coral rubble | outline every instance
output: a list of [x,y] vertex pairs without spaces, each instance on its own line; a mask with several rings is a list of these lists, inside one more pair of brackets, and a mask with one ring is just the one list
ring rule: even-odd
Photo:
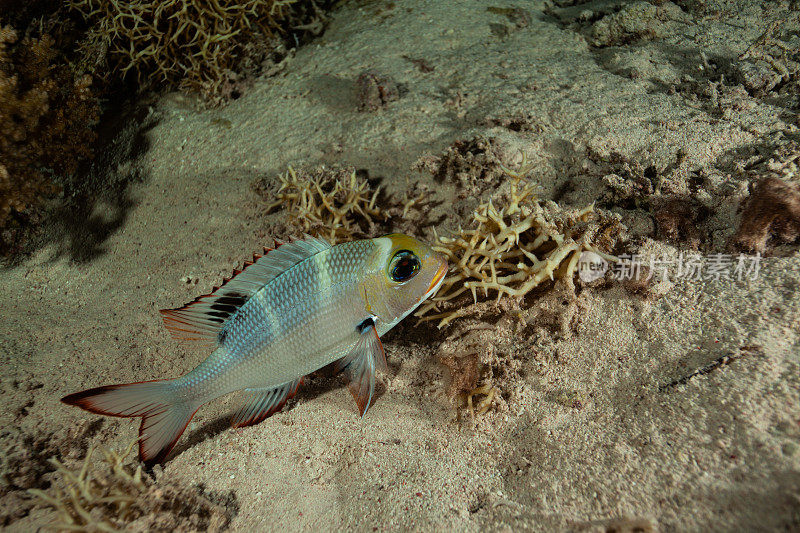
[[[279,177],[280,184],[273,196],[277,199],[266,207],[266,211],[271,212],[281,208],[287,211],[292,222],[298,225],[303,232],[324,236],[331,244],[356,237],[374,235],[377,222],[387,221],[388,215],[375,205],[381,189],[371,190],[368,182],[358,177],[354,168],[321,168],[316,171],[309,172],[289,167],[287,172]],[[262,181],[254,185],[258,192],[265,188]]]
[[478,197],[488,190],[496,188],[497,183],[504,175],[498,152],[500,151],[495,139],[491,138],[476,137],[472,139],[456,141],[438,156],[427,155],[420,158],[413,166],[413,170],[429,172],[436,181],[443,182],[452,182],[458,185],[458,199],[461,200]]
[[[784,37],[783,32],[786,20],[776,20],[771,23],[764,32],[744,53],[739,56],[739,61],[734,72],[735,77],[743,84],[748,91],[755,94],[765,94],[772,91],[786,98],[787,107],[791,109],[797,109],[800,104],[798,93],[800,86],[800,51],[795,32],[787,31]],[[793,32],[796,38],[790,38]]]
[[356,81],[358,106],[360,110],[369,111],[375,111],[398,99],[400,95],[399,87],[392,79],[373,70],[368,70],[359,75]]

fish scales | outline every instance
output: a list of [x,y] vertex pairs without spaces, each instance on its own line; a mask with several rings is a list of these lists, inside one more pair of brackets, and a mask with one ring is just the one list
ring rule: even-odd
[[220,395],[246,388],[264,388],[278,386],[314,371],[346,355],[358,340],[359,335],[352,325],[363,320],[363,296],[360,292],[356,273],[365,269],[365,256],[374,245],[369,241],[355,241],[319,253],[299,263],[263,287],[241,307],[226,325],[224,341],[204,363],[184,377],[187,396],[203,398],[215,394]]
[[181,342],[198,342],[214,348],[208,358],[184,376],[173,379],[102,386],[65,396],[62,401],[95,413],[125,417],[140,417],[139,458],[149,463],[163,463],[200,405],[234,391],[244,391],[240,407],[231,420],[234,427],[255,424],[282,408],[287,399],[294,395],[303,377],[333,362],[346,374],[361,416],[365,415],[373,400],[377,370],[386,371],[385,355],[379,338],[439,289],[447,270],[446,260],[423,243],[406,235],[395,234],[377,238],[333,245],[309,236],[258,256],[213,293],[201,297],[181,308],[162,311],[166,328]]

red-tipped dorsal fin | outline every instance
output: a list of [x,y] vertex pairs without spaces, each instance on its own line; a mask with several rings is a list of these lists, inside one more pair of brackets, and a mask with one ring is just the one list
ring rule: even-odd
[[181,341],[196,341],[206,345],[215,345],[220,331],[228,319],[255,293],[284,272],[304,260],[331,247],[326,241],[306,235],[304,239],[281,245],[272,250],[265,248],[265,255],[254,257],[254,262],[246,262],[243,269],[234,271],[234,275],[225,281],[210,294],[201,296],[192,302],[181,308],[161,311],[165,326],[175,338]]

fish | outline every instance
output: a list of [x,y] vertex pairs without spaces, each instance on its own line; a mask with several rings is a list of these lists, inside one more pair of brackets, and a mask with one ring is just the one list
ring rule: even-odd
[[323,239],[308,236],[263,251],[219,287],[181,308],[160,311],[166,328],[180,342],[201,344],[212,349],[210,355],[191,371],[179,378],[102,386],[67,395],[61,402],[101,415],[141,419],[139,434],[139,457],[147,465],[163,463],[200,406],[229,393],[243,391],[241,403],[230,422],[236,428],[253,425],[282,409],[286,401],[295,395],[305,376],[332,363],[345,374],[362,419],[373,402],[377,371],[387,371],[385,354],[380,338],[438,290],[449,267],[446,259],[416,238],[399,233],[382,237],[341,243],[333,246]]

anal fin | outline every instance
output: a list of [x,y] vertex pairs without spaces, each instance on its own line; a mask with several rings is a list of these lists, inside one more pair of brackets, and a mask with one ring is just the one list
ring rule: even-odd
[[274,388],[256,388],[246,389],[242,406],[233,417],[231,421],[231,427],[238,428],[257,424],[281,409],[289,398],[294,397],[302,381],[302,377]]
[[387,371],[385,353],[373,321],[365,321],[359,328],[361,335],[357,344],[349,354],[337,362],[337,368],[345,372],[349,380],[348,388],[356,401],[361,417],[365,415],[371,404],[374,393],[376,381],[376,370]]

